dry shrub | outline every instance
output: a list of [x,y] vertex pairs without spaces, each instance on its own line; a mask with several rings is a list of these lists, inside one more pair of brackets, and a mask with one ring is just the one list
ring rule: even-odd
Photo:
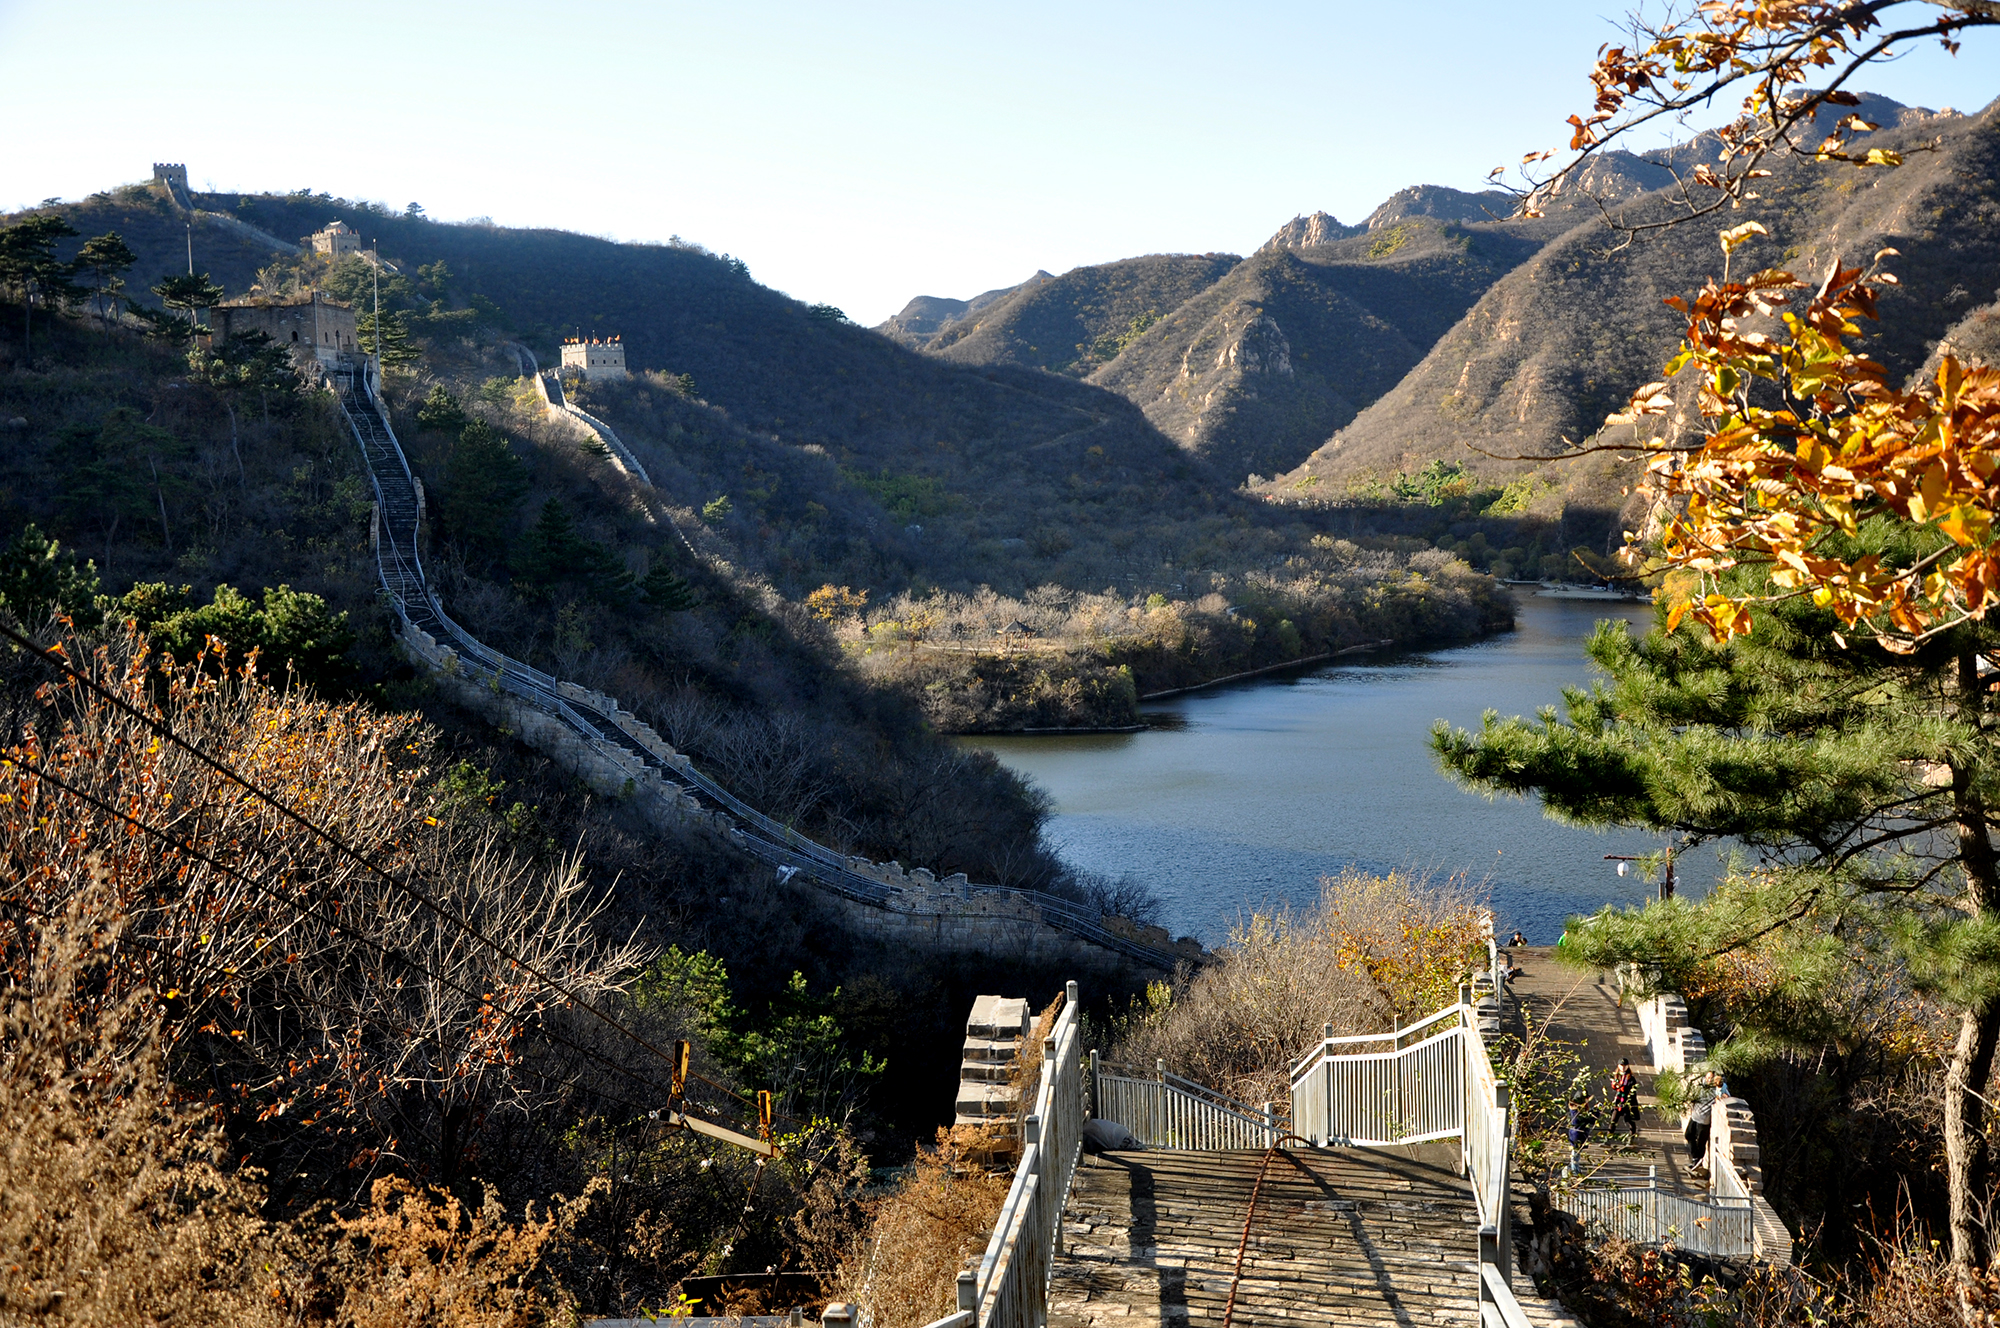
[[57,919],[30,921],[30,943],[0,1013],[0,1321],[85,1325],[283,1322],[268,1288],[273,1235],[257,1217],[262,1187],[225,1166],[225,1140],[203,1115],[169,1102],[157,1034],[158,1004],[146,990],[108,991],[104,978],[124,927],[97,914],[102,885],[86,891]]
[[1067,997],[1059,994],[1037,1017],[1023,1039],[1015,1060],[1009,1068],[1009,1087],[1022,1113],[1032,1111],[1040,1083],[1044,1043],[1050,1037]]
[[971,1164],[967,1141],[957,1131],[939,1130],[935,1148],[919,1149],[909,1171],[895,1189],[870,1204],[872,1221],[865,1236],[851,1245],[839,1268],[838,1285],[870,1315],[876,1328],[917,1328],[956,1311],[956,1276],[984,1251],[1011,1180]]
[[372,1188],[370,1211],[338,1224],[346,1237],[339,1323],[357,1328],[398,1328],[415,1323],[484,1328],[531,1328],[568,1318],[568,1298],[550,1282],[543,1265],[544,1248],[568,1225],[573,1211],[590,1202],[590,1193],[537,1220],[531,1210],[519,1224],[509,1219],[490,1185],[478,1209],[468,1209],[454,1193],[418,1187],[399,1179],[379,1179]]
[[1440,879],[1401,871],[1378,877],[1350,869],[1322,880],[1320,901],[1309,910],[1285,906],[1237,925],[1215,963],[1149,989],[1146,999],[1115,1025],[1113,1059],[1147,1069],[1163,1059],[1173,1072],[1252,1103],[1287,1099],[1290,1064],[1318,1040],[1326,1022],[1342,1033],[1387,1031],[1457,1000],[1456,987],[1483,945],[1483,911],[1473,890],[1462,878]]
[[374,1184],[371,1206],[354,1219],[327,1221],[321,1213],[275,1225],[258,1217],[266,1196],[259,1173],[229,1166],[227,1139],[208,1113],[178,1099],[165,1075],[160,1032],[162,1003],[149,988],[123,988],[109,979],[129,927],[107,904],[110,888],[101,879],[88,883],[56,917],[29,917],[0,1017],[0,1321],[114,1327],[138,1324],[286,1325],[313,1321],[372,1328],[413,1323],[534,1328],[568,1314],[568,1303],[543,1269],[544,1248],[589,1196],[554,1216],[514,1223],[489,1189],[479,1210],[468,1211],[450,1194],[385,1179]]
[[[164,665],[141,637],[129,633],[96,645],[72,638],[62,644],[79,669],[135,710],[164,717],[177,733],[382,866],[377,874],[79,683],[61,677],[34,693],[0,763],[0,875],[16,915],[0,914],[0,974],[17,972],[27,952],[18,917],[58,913],[93,879],[106,916],[122,918],[126,941],[106,960],[101,979],[110,993],[160,992],[169,1005],[157,1032],[171,1064],[201,1063],[235,1124],[271,1121],[361,1135],[359,1149],[392,1152],[449,1181],[472,1148],[477,1123],[506,1108],[530,1112],[546,1095],[514,1073],[520,1042],[549,996],[528,965],[589,999],[611,992],[645,957],[636,946],[601,945],[595,927],[606,900],[591,897],[579,861],[543,866],[511,850],[497,824],[456,817],[425,799],[433,737],[412,718],[275,690],[249,666],[225,671],[210,659]],[[444,914],[470,923],[509,953],[473,941]],[[191,844],[190,849],[132,826],[126,815]],[[414,877],[437,908],[400,887]]]
[[1559,1287],[1564,1302],[1595,1328],[1963,1328],[2000,1322],[2000,1271],[1962,1273],[1953,1267],[1945,1247],[1927,1237],[1921,1226],[1903,1221],[1889,1237],[1871,1237],[1875,1252],[1864,1269],[1825,1276],[1797,1267],[1715,1265],[1666,1249],[1642,1247],[1615,1236],[1589,1246],[1581,1266]]

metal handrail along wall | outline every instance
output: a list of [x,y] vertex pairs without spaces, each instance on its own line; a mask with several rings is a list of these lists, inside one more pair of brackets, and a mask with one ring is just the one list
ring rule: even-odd
[[1276,1141],[1281,1133],[1275,1115],[1168,1073],[1160,1062],[1152,1078],[1113,1072],[1093,1051],[1090,1060],[1091,1100],[1096,1117],[1123,1125],[1145,1147],[1193,1151],[1266,1148]]

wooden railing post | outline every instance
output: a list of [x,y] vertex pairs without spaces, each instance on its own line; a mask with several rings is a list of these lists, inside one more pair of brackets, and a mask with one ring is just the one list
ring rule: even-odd
[[1101,1118],[1103,1114],[1100,1092],[1100,1055],[1098,1050],[1093,1048],[1089,1053],[1089,1081],[1086,1087],[1087,1114],[1091,1117]]

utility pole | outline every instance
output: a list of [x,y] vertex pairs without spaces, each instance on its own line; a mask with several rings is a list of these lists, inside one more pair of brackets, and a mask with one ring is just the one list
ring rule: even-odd
[[188,273],[191,277],[195,273],[192,257],[192,224],[191,215],[185,220],[187,235],[187,255]]

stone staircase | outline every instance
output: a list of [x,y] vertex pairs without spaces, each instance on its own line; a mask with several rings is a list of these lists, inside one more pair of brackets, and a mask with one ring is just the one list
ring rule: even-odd
[[1017,1089],[1009,1082],[1033,1017],[1025,999],[983,995],[976,998],[967,1023],[955,1109],[955,1126],[988,1127],[1012,1143],[997,1150],[994,1160],[1018,1147],[1019,1127]]
[[[1064,1247],[1053,1263],[1048,1328],[1188,1328],[1222,1324],[1240,1242],[1244,1259],[1231,1323],[1237,1328],[1321,1323],[1435,1328],[1477,1325],[1477,1219],[1469,1189],[1458,1173],[1457,1141],[1388,1148],[1280,1151],[1267,1168],[1246,1243],[1243,1232],[1262,1151],[1147,1151],[1087,1156],[1077,1171],[1065,1211]],[[1518,1270],[1511,1282],[1532,1328],[1575,1328],[1577,1322],[1552,1302],[1540,1301]]]

